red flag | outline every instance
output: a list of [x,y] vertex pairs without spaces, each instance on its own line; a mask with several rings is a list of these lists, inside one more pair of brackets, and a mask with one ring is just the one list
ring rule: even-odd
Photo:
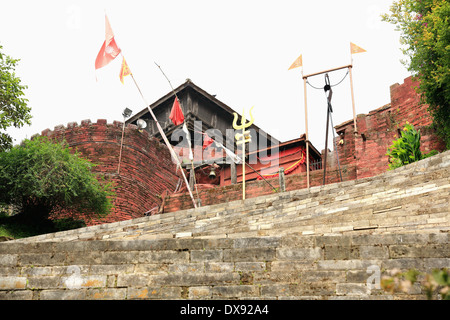
[[169,117],[172,121],[176,126],[183,123],[184,121],[184,116],[178,100],[176,96],[174,101],[172,109]]
[[105,14],[105,40],[97,56],[95,63],[95,69],[98,69],[104,67],[117,57],[121,50],[117,45],[115,41],[113,32],[108,19]]
[[203,150],[205,149],[214,142],[214,140],[208,136],[209,135],[205,133],[204,135]]

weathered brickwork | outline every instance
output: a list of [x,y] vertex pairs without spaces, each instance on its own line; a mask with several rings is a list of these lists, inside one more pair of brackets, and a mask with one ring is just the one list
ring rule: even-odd
[[[196,198],[199,198],[202,206],[228,202],[242,199],[242,183],[238,184],[199,190],[194,194]],[[250,181],[246,183],[246,199],[257,197],[263,195],[269,195],[277,192],[273,189],[279,190],[279,177],[268,179]],[[188,193],[176,193],[168,196],[165,201],[164,212],[171,212],[193,208],[192,202]],[[285,176],[286,191],[297,190],[307,188],[306,172],[295,174]],[[330,162],[327,166],[326,184],[336,183],[340,181],[339,171],[336,166],[332,166]],[[310,171],[310,187],[319,186],[323,184],[323,170]],[[356,169],[354,165],[346,165],[341,167],[343,177],[343,181],[356,179]]]
[[445,143],[438,137],[430,126],[432,123],[432,118],[427,110],[428,106],[420,103],[420,96],[416,93],[414,88],[419,84],[413,81],[412,76],[405,79],[403,84],[395,84],[390,87],[391,103],[365,114],[358,115],[356,123],[357,129],[357,135],[354,134],[354,125],[352,120],[336,126],[336,130],[339,135],[337,141],[339,157],[342,164],[355,164],[358,178],[362,178],[376,175],[385,171],[388,167],[388,158],[386,154],[388,148],[392,143],[396,139],[400,136],[400,132],[406,122],[412,124],[415,128],[421,132],[421,151],[427,153],[433,150],[441,151],[445,150]]
[[176,174],[175,166],[172,162],[168,150],[155,139],[151,138],[146,131],[140,132],[135,125],[129,125],[125,128],[121,160],[119,175],[118,168],[123,125],[120,121],[108,125],[106,120],[99,120],[95,123],[85,119],[80,125],[76,123],[69,123],[67,127],[57,126],[52,131],[47,129],[40,134],[59,141],[65,140],[71,148],[76,149],[81,155],[98,165],[92,170],[115,184],[117,197],[115,200],[113,212],[103,220],[87,220],[89,225],[130,219],[144,216],[147,211],[161,204],[161,195],[166,191],[174,191],[179,178]]
[[[366,114],[358,114],[357,119],[357,135],[354,134],[354,128],[353,119],[336,126],[337,135],[336,142],[338,155],[341,168],[342,180],[347,181],[375,176],[384,172],[388,169],[388,158],[386,154],[388,148],[399,135],[399,131],[407,121],[421,131],[421,150],[425,153],[435,150],[440,152],[445,150],[445,144],[430,127],[432,119],[427,110],[427,105],[420,104],[420,98],[413,88],[418,85],[410,77],[405,79],[403,85],[396,84],[391,87],[391,103]],[[199,191],[199,195],[202,205],[207,205],[242,199],[242,190],[240,184]],[[174,194],[167,198],[165,204],[165,213],[194,207],[189,200],[189,194]],[[274,192],[273,188],[264,181],[251,181],[246,184],[246,198],[250,198],[263,195],[268,195]],[[325,184],[340,182],[337,159],[335,151],[328,154],[327,165],[327,173]],[[306,188],[306,172],[286,176],[286,190],[294,190]],[[323,170],[311,171],[310,178],[310,186],[323,185]],[[267,179],[276,189],[279,185],[278,178]]]

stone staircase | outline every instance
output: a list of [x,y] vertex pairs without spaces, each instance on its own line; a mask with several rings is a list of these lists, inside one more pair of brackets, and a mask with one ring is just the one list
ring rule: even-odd
[[373,177],[286,192],[192,209],[72,230],[16,240],[16,242],[41,241],[108,240],[191,238],[209,239],[216,238],[240,238],[260,236],[281,236],[290,234],[319,236],[400,233],[441,233],[450,231],[450,150],[427,159]]
[[[234,300],[361,299],[413,300],[426,298],[425,292],[418,282],[404,292],[388,292],[381,285],[382,276],[390,276],[392,271],[416,269],[426,274],[437,268],[450,268],[450,221],[449,217],[450,169],[450,151],[375,177],[271,195],[147,217],[10,241],[0,242],[0,300],[54,300],[58,299],[93,300],[157,299],[162,300],[203,300],[230,299]],[[163,310],[170,317],[179,317],[179,309],[170,307]]]

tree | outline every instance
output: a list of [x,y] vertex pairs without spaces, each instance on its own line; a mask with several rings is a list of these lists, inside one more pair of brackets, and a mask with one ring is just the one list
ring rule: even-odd
[[402,51],[410,60],[402,61],[420,84],[417,90],[421,97],[423,103],[428,104],[430,113],[433,118],[433,125],[446,144],[448,150],[450,146],[450,2],[446,0],[399,0],[394,2],[390,9],[390,14],[382,14],[382,20],[396,25],[397,30],[402,32],[400,42],[403,46]]
[[13,205],[19,209],[18,215],[26,222],[44,222],[49,219],[51,213],[65,211],[87,217],[107,215],[112,207],[111,199],[114,195],[112,184],[100,181],[91,170],[94,165],[87,160],[80,157],[78,152],[73,153],[65,143],[55,143],[44,137],[38,137],[31,140],[24,140],[21,145],[16,146],[5,152],[0,153],[0,204]]
[[[19,128],[26,124],[30,124],[31,117],[30,113],[31,109],[27,105],[28,100],[24,98],[24,91],[28,86],[21,85],[21,80],[14,74],[15,66],[19,60],[11,58],[10,56],[5,55],[0,51],[0,152],[12,148],[12,137],[5,132],[1,132],[1,130],[5,130],[9,127],[13,126]],[[0,46],[0,50],[4,47]]]

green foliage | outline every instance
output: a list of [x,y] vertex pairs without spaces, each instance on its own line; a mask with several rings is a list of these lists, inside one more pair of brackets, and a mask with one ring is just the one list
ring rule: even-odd
[[10,135],[5,132],[1,132],[1,130],[5,130],[9,127],[13,126],[19,128],[26,124],[30,124],[31,117],[30,113],[31,109],[27,105],[28,100],[22,97],[25,95],[23,91],[28,87],[21,85],[21,80],[14,74],[15,66],[19,60],[13,59],[9,56],[5,55],[0,51],[0,152],[10,149],[12,146],[12,139]]
[[415,283],[419,283],[419,284],[426,295],[428,300],[432,300],[434,294],[439,294],[442,300],[450,300],[450,277],[447,268],[435,269],[430,272],[432,273],[423,273],[413,269],[411,269],[405,272],[401,272],[397,269],[392,270],[389,275],[383,276],[380,283],[383,290],[392,294],[398,292],[408,293],[411,288]]
[[426,280],[424,286],[426,290],[427,298],[431,299],[434,292],[438,291],[441,296],[442,300],[450,300],[450,277],[447,269],[438,270],[440,269],[436,269],[426,276]]
[[421,94],[422,102],[429,105],[429,110],[433,118],[433,124],[438,133],[445,140],[447,149],[450,149],[450,2],[446,0],[399,0],[394,2],[390,9],[390,14],[382,14],[382,20],[396,25],[397,30],[401,32],[402,51],[410,60],[402,62],[421,84],[416,90]]
[[12,205],[19,209],[19,216],[28,221],[43,221],[48,219],[51,213],[60,212],[71,212],[71,218],[76,218],[77,213],[87,217],[92,216],[104,216],[108,214],[112,206],[110,200],[113,195],[111,183],[100,182],[92,171],[93,164],[86,160],[81,158],[78,153],[73,154],[65,143],[54,143],[45,137],[39,137],[32,140],[25,140],[21,145],[13,147],[8,151],[0,153],[0,204]]
[[389,171],[400,167],[423,159],[437,153],[434,150],[428,154],[423,154],[420,150],[420,137],[421,139],[420,130],[418,132],[412,125],[407,122],[404,127],[401,133],[401,137],[396,140],[394,140],[392,145],[388,149],[387,155],[389,158]]

